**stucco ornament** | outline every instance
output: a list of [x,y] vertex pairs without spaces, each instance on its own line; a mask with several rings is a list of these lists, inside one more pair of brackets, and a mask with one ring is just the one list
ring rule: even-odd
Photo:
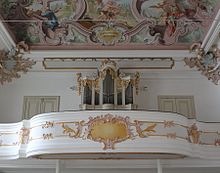
[[195,144],[199,144],[200,140],[200,133],[196,124],[195,123],[190,127],[189,127],[187,131],[188,133],[189,138],[189,142]]
[[17,44],[16,48],[13,49],[9,52],[4,51],[6,50],[0,50],[0,82],[2,85],[6,82],[11,82],[13,78],[20,78],[20,72],[26,73],[35,63],[34,61],[26,58],[26,59],[22,57],[24,51],[28,51],[28,46],[23,42],[19,42],[21,43]]
[[201,74],[205,76],[215,84],[217,85],[220,78],[220,51],[216,45],[215,45],[206,53],[202,47],[201,48],[201,43],[195,43],[191,46],[190,50],[191,52],[195,52],[197,55],[197,57],[193,58],[185,58],[184,60],[186,64],[187,65],[191,68],[197,67],[198,71],[201,71]]
[[97,142],[102,142],[104,145],[104,150],[109,149],[114,149],[114,147],[115,143],[119,143],[128,139],[132,137],[131,132],[129,125],[129,117],[124,117],[126,118],[114,116],[110,114],[108,114],[104,116],[99,116],[94,118],[90,118],[90,120],[88,123],[88,132],[89,130],[88,136],[87,138]]

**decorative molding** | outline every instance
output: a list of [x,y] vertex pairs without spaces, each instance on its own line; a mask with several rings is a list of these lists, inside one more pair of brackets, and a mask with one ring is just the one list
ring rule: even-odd
[[92,70],[96,69],[100,62],[102,63],[103,61],[107,59],[114,60],[122,70],[140,70],[142,71],[152,69],[171,69],[173,68],[175,63],[173,58],[166,57],[156,58],[150,58],[144,57],[140,58],[140,57],[127,58],[123,57],[119,58],[110,57],[106,58],[88,58],[90,57],[84,58],[79,58],[81,57],[75,58],[66,58],[62,57],[60,58],[44,58],[43,63],[44,68],[47,70],[77,70],[75,71],[84,70]]
[[26,128],[21,128],[19,135],[19,144],[28,144],[29,141],[30,129]]
[[107,115],[95,117],[94,118],[90,117],[90,119],[88,123],[88,134],[87,138],[97,142],[100,142],[104,144],[104,150],[111,149],[115,149],[114,145],[117,143],[119,143],[125,141],[129,139],[133,136],[131,131],[130,126],[129,117],[126,117],[114,116],[110,114],[107,114]]
[[[144,159],[157,156],[163,158],[175,158],[178,156],[185,156],[197,158],[208,158],[212,159],[219,158],[220,154],[219,148],[220,132],[219,123],[204,123],[172,113],[153,112],[143,111],[114,111],[84,111],[48,113],[36,116],[29,120],[15,124],[0,124],[1,143],[0,150],[0,159],[14,159],[24,157],[32,157],[54,159],[60,158],[83,159],[115,159],[119,158],[128,159]],[[42,128],[46,126],[49,128]]]
[[175,57],[173,58],[182,60],[183,57],[194,57],[197,55],[193,52],[189,52],[188,50],[106,50],[57,50],[31,50],[31,54],[24,54],[24,58],[33,58],[36,60],[41,60],[44,58],[52,58],[50,57],[57,58],[61,58],[65,55],[64,59],[65,58],[93,58],[101,58],[105,57],[110,58],[108,57],[115,58],[125,58],[129,59],[138,58],[143,58],[147,57],[152,58]]
[[29,49],[28,44],[27,46],[24,42],[20,42],[15,46],[17,47],[11,50],[12,51],[7,52],[4,50],[0,50],[0,82],[2,85],[6,82],[11,82],[13,78],[20,78],[20,72],[26,73],[35,63],[33,60],[23,58],[23,52],[21,51],[28,51]]
[[[84,140],[90,139],[95,142],[103,143],[104,145],[103,150],[111,149],[115,150],[116,148],[113,146],[116,144],[130,139],[135,140],[139,136],[140,138],[155,137],[166,137],[172,139],[177,139],[175,138],[183,139],[188,142],[194,144],[206,145],[219,146],[218,142],[220,139],[220,131],[207,131],[198,129],[197,123],[194,123],[190,126],[178,123],[172,120],[154,121],[140,121],[138,120],[130,121],[131,117],[122,117],[117,115],[108,114],[94,117],[89,117],[89,120],[76,121],[56,122],[57,123],[48,122],[44,123],[44,124],[32,127],[30,130],[34,130],[45,126],[45,124],[54,124],[49,126],[52,128],[62,127],[63,131],[62,134],[57,135],[57,134],[43,132],[43,138],[37,138],[31,137],[31,141],[41,140],[42,139],[46,140],[53,139],[61,137],[69,137],[75,139],[80,138]],[[209,135],[216,135],[217,138],[213,138],[213,141],[206,141]],[[185,131],[184,135],[179,135],[183,129]],[[180,129],[176,131],[169,131],[174,128],[174,129]],[[46,128],[42,128],[43,131],[47,130]],[[26,134],[25,138],[28,136]]]
[[[126,169],[130,169],[132,172],[137,171],[138,168],[147,169],[156,168],[155,160],[106,160],[108,161],[100,160],[90,160],[70,161],[66,160],[64,165],[64,170],[68,169],[83,169],[81,170],[87,169],[97,171],[97,169],[120,169],[118,168]],[[32,173],[33,170],[39,173],[39,167],[42,172],[44,168],[46,173],[50,170],[54,172],[56,165],[56,160],[44,160],[28,158],[28,159],[17,160],[13,161],[9,160],[4,161],[0,161],[0,166],[1,170],[6,172],[10,170],[10,173]],[[163,167],[176,170],[171,172],[177,171],[181,173],[180,168],[190,168],[194,170],[199,170],[197,171],[201,173],[205,173],[214,169],[218,172],[220,161],[218,160],[202,159],[198,159],[184,158],[186,159],[161,160]],[[203,168],[208,168],[208,170]]]
[[196,144],[199,144],[200,140],[200,133],[196,124],[195,122],[194,124],[189,127],[187,131],[188,132],[189,142]]
[[45,121],[47,122],[43,125],[42,124],[42,129],[47,128],[53,128],[54,124],[54,122],[49,122]]
[[219,80],[220,80],[220,51],[216,45],[213,46],[211,50],[210,50],[206,53],[204,49],[202,48],[202,44],[200,43],[196,43],[191,46],[190,50],[195,52],[197,53],[197,57],[195,58],[185,58],[184,60],[186,64],[187,65],[191,68],[197,67],[198,71],[201,71],[201,74],[205,76],[215,84],[217,85]]
[[49,134],[43,134],[43,139],[46,140],[53,139],[53,134],[51,133],[47,133]]

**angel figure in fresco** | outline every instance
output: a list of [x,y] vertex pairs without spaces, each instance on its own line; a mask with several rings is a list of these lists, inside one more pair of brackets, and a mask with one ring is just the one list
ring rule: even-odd
[[168,1],[163,1],[163,2],[151,7],[152,8],[158,8],[163,10],[164,12],[161,16],[161,17],[163,21],[166,25],[168,28],[168,30],[167,31],[169,36],[171,36],[175,33],[177,25],[177,21],[180,17],[184,16],[184,14],[179,8],[177,4],[172,0]]
[[103,1],[104,0],[100,0],[96,3],[98,4],[98,8],[100,8],[100,14],[99,19],[104,20],[114,20],[119,13],[120,12],[120,8],[117,4],[117,3],[111,0]]
[[200,8],[202,10],[208,13],[211,13],[213,10],[212,4],[212,0],[184,0],[187,1],[196,8]]
[[27,15],[32,16],[41,20],[42,21],[42,26],[41,26],[44,33],[46,37],[51,38],[49,39],[54,39],[57,34],[64,32],[64,28],[59,27],[59,23],[56,14],[62,8],[58,8],[54,10],[51,10],[50,7],[50,1],[48,0],[37,0],[36,2],[32,4],[32,6],[28,8],[28,10]]

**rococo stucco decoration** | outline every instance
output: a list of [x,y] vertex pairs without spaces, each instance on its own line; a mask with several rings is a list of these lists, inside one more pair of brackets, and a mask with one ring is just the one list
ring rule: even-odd
[[191,68],[197,67],[198,70],[201,71],[202,75],[204,75],[205,76],[215,84],[217,85],[220,78],[220,51],[216,45],[215,45],[206,53],[202,47],[201,48],[201,43],[196,43],[191,46],[190,51],[193,51],[197,53],[197,57],[195,58],[185,58],[184,60],[186,64],[187,65]]
[[[168,139],[181,139],[193,144],[219,146],[220,137],[219,139],[220,132],[216,131],[204,131],[199,129],[196,123],[188,126],[174,122],[169,120],[153,121],[133,120],[128,116],[121,116],[109,114],[103,115],[90,117],[86,120],[77,121],[53,122],[48,121],[31,129],[22,127],[20,131],[15,133],[19,135],[19,141],[15,142],[17,145],[22,144],[27,144],[34,141],[41,140],[46,140],[57,139],[60,137],[66,137],[74,139],[90,140],[96,142],[103,143],[104,145],[103,150],[115,150],[115,144],[123,142],[129,140],[135,140],[139,138],[160,137],[164,137]],[[42,134],[38,137],[33,137],[35,129]],[[211,141],[210,139],[213,137]]]
[[119,143],[126,140],[131,138],[132,134],[130,128],[130,126],[129,117],[124,117],[126,118],[114,116],[110,114],[106,114],[108,115],[92,118],[90,118],[90,120],[88,123],[88,127],[89,127],[88,131],[89,131],[87,138],[97,142],[101,142],[104,143],[104,150],[109,149],[115,149],[114,146],[115,143]]
[[[185,157],[218,159],[220,154],[220,128],[219,123],[207,123],[199,122],[194,119],[188,119],[185,117],[174,113],[170,113],[142,111],[127,111],[117,110],[109,112],[105,110],[101,111],[82,111],[66,112],[46,113],[33,117],[32,119],[23,121],[19,123],[5,124],[0,124],[0,158],[14,159],[31,157],[40,158],[50,158],[54,159],[69,158],[79,159],[82,158],[87,159],[92,158],[97,159],[110,158],[108,159],[121,158],[118,154],[124,154],[124,158],[133,158],[125,154],[137,155],[139,158],[144,159],[139,154],[161,153],[162,155],[175,154]],[[97,156],[92,156],[94,154]]]
[[35,63],[33,60],[23,58],[22,56],[23,54],[21,50],[26,51],[28,51],[28,47],[27,46],[24,42],[19,42],[21,43],[17,44],[16,48],[15,48],[9,52],[3,51],[5,50],[0,50],[0,82],[2,85],[6,82],[11,82],[13,78],[20,78],[20,72],[26,73]]
[[186,48],[193,42],[198,42],[202,40],[206,34],[211,23],[218,11],[220,3],[218,0],[17,0],[11,1],[5,0],[1,0],[0,5],[0,14],[7,24],[9,29],[14,33],[17,42],[24,40],[34,48],[51,48],[55,49],[60,48],[72,49],[85,48],[100,49],[104,47],[117,48],[143,49],[150,48],[167,49],[169,45],[173,48]]

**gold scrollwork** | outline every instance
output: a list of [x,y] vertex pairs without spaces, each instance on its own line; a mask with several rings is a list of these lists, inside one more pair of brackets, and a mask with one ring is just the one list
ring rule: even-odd
[[110,114],[108,114],[104,116],[99,116],[94,118],[90,118],[90,120],[88,123],[88,134],[87,138],[97,142],[100,142],[104,144],[104,150],[109,149],[115,149],[114,145],[121,142],[131,138],[131,132],[129,124],[129,120],[128,117],[122,118],[124,117],[114,116]]
[[70,136],[68,137],[75,138],[79,138],[81,134],[83,125],[84,123],[84,121],[79,122],[73,124],[77,126],[76,129],[71,128],[71,127],[64,123],[62,123],[62,127],[64,130],[63,129],[63,134],[67,134]]
[[174,121],[166,121],[165,119],[164,124],[164,128],[170,128],[175,126],[175,125]]
[[[104,144],[103,150],[114,149],[116,144],[123,142],[127,140],[134,140],[138,138],[157,137],[171,139],[169,140],[181,139],[193,144],[206,145],[210,145],[218,147],[220,146],[219,131],[199,131],[197,126],[195,123],[190,126],[181,125],[169,120],[159,121],[137,121],[139,120],[130,121],[129,117],[124,117],[110,114],[102,115],[101,116],[91,117],[86,121],[64,122],[57,122],[55,126],[64,130],[60,132],[61,134],[44,133],[44,134],[37,138],[29,137],[30,129],[23,128],[16,134],[19,135],[19,141],[12,144],[15,144],[26,144],[30,141],[37,140],[48,140],[60,137],[68,137],[73,139],[77,139],[90,140]],[[177,135],[178,129],[180,128],[185,131],[181,135]],[[175,126],[177,128],[171,129],[163,129],[166,128],[170,128]],[[12,145],[10,144],[1,144],[7,146]],[[46,124],[49,125],[48,121]],[[2,135],[4,133],[0,133]]]
[[200,133],[196,124],[195,123],[190,127],[188,128],[187,133],[188,131],[188,136],[189,142],[195,144],[199,144],[200,142]]
[[28,144],[29,140],[30,129],[26,128],[21,128],[19,135],[19,144]]
[[116,79],[117,77],[117,71],[115,71],[111,68],[109,67],[107,68],[106,68],[101,71],[100,72],[100,76],[98,76],[102,79],[104,79],[107,73],[108,70],[109,72],[109,73],[112,77],[112,79]]
[[53,139],[53,134],[51,133],[47,133],[49,134],[43,134],[43,139],[46,140]]
[[77,76],[77,87],[78,95],[79,95],[83,94],[81,92],[82,86],[84,87],[88,86],[91,90],[93,86],[95,88],[98,90],[99,86],[99,79],[81,79],[81,73],[78,73]]
[[122,33],[117,30],[117,29],[112,26],[107,26],[109,27],[106,27],[101,30],[97,33],[97,37],[99,41],[100,40],[103,44],[112,45],[119,40],[120,40],[121,36],[122,38]]
[[155,127],[156,129],[157,123],[154,123],[147,126],[144,130],[142,129],[141,128],[141,124],[142,126],[141,122],[137,121],[135,121],[136,125],[136,130],[140,138],[141,137],[142,138],[147,137],[151,134],[156,132]]
[[46,123],[42,125],[42,129],[47,128],[53,128],[54,126],[54,122],[50,122],[46,121]]
[[125,88],[126,89],[131,81],[132,80],[123,80],[122,78],[121,82],[121,86]]

